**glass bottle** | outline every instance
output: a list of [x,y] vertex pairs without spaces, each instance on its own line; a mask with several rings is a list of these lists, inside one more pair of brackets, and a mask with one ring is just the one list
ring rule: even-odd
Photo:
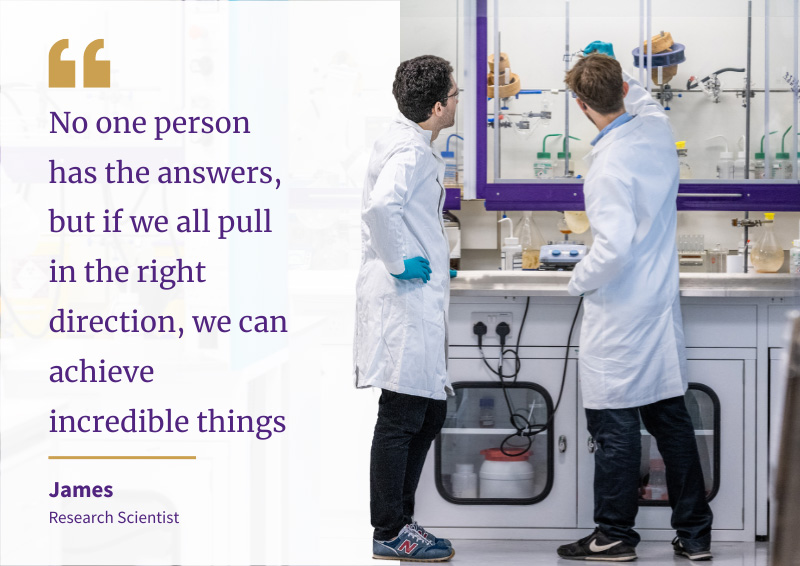
[[771,222],[763,224],[760,236],[756,243],[752,252],[752,259],[754,267],[758,272],[765,273],[773,273],[778,271],[782,265],[784,260],[784,255],[783,250],[778,244],[773,232],[772,223],[774,219],[774,213],[765,213],[765,219]]
[[727,268],[726,264],[727,256],[727,250],[721,247],[721,243],[717,243],[715,247],[709,251],[708,258],[708,267],[707,271],[714,273],[725,273]]
[[692,179],[692,174],[691,169],[688,163],[687,155],[686,142],[684,141],[675,142],[679,161],[679,178],[684,179]]
[[524,212],[520,233],[520,241],[522,248],[522,270],[537,270],[540,266],[540,253],[541,247],[545,242],[533,220],[531,211]]
[[562,215],[561,219],[558,221],[557,226],[560,232],[564,234],[565,242],[568,242],[569,234],[571,234],[572,230],[569,224],[566,219],[566,215]]

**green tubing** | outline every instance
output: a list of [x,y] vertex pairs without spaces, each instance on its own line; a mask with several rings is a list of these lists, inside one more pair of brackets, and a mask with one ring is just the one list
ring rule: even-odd
[[[763,144],[764,144],[764,140],[766,136],[766,134],[762,136],[761,141],[761,153],[764,153]],[[777,133],[777,131],[776,131],[769,132],[770,135],[776,133]]]
[[[565,148],[567,140],[567,138],[565,137],[562,144],[562,152],[565,152]],[[569,138],[578,141],[581,139],[570,135]]]
[[786,136],[792,128],[791,124],[784,133],[782,137],[782,141],[781,152],[785,152],[785,138]]
[[546,152],[546,148],[545,146],[547,138],[555,136],[560,136],[563,134],[549,134],[545,136],[544,135],[543,142],[542,151],[543,153]]

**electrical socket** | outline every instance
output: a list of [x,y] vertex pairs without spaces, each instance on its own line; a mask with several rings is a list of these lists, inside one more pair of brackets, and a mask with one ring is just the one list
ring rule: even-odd
[[511,333],[506,338],[506,344],[509,345],[515,337],[515,330],[512,323],[512,314],[507,312],[506,313],[490,312],[473,312],[471,315],[471,327],[479,322],[483,322],[487,326],[488,331],[484,338],[484,345],[488,339],[499,344],[499,337],[496,332],[497,325],[503,322],[507,323],[511,329]]

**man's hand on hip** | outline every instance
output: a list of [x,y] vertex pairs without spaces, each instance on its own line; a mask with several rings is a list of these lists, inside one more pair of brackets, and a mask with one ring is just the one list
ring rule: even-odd
[[403,280],[409,280],[419,278],[426,284],[430,279],[431,271],[430,265],[428,260],[422,257],[416,257],[404,260],[405,271],[398,275],[392,274],[393,277]]

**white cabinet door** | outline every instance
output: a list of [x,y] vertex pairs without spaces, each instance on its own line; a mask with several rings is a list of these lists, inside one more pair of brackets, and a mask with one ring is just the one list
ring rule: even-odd
[[[720,414],[719,487],[711,502],[714,518],[713,529],[718,532],[753,529],[751,509],[745,513],[745,501],[752,501],[754,495],[752,487],[754,475],[755,421],[755,359],[698,359],[703,353],[697,350],[688,349],[689,381],[709,387],[719,399]],[[580,527],[590,528],[594,526],[593,515],[593,490],[594,458],[587,448],[588,435],[585,414],[581,409],[578,420],[578,433],[580,449],[578,455],[578,521]],[[670,538],[672,531],[670,524],[671,509],[667,507],[641,506],[636,521],[636,527],[645,538],[656,539]],[[714,451],[707,450],[701,456],[707,464],[714,465]],[[747,534],[740,532],[735,540],[745,540]],[[697,431],[701,435],[709,435],[710,431]]]
[[[569,359],[562,400],[553,421],[552,476],[552,482],[548,495],[537,503],[522,505],[509,504],[497,505],[452,503],[442,495],[442,477],[453,472],[449,469],[442,469],[438,488],[436,483],[435,446],[429,451],[416,499],[416,513],[418,520],[428,527],[571,528],[576,527],[576,447],[573,440],[576,415],[576,359]],[[487,435],[487,429],[475,428],[467,416],[459,423],[450,422],[436,442],[448,443],[448,438],[459,437],[460,457],[466,462],[475,463],[475,473],[479,472],[484,458],[477,453],[487,442],[494,442],[498,446],[504,435]],[[536,383],[545,389],[555,406],[561,386],[565,360],[553,357],[547,358],[528,358],[536,348],[526,348],[518,381]],[[482,359],[476,357],[471,359],[451,359],[449,369],[452,383],[477,382],[498,382],[499,378],[486,367]],[[494,416],[497,427],[511,428],[508,422],[508,411],[503,401],[494,405]],[[541,465],[542,459],[537,459],[534,481],[539,485],[547,479],[541,475],[547,468]],[[533,451],[541,450],[540,445],[546,446],[546,433],[542,433]],[[543,354],[553,356],[564,349],[541,348]],[[474,439],[474,448],[465,450],[464,436]],[[560,452],[559,439],[563,435],[566,440],[566,451]],[[505,373],[510,373],[514,367],[507,360]],[[477,348],[469,348],[467,355],[477,355]],[[478,397],[474,401],[473,413],[478,413]],[[493,368],[497,368],[497,359],[490,359],[489,363]]]

